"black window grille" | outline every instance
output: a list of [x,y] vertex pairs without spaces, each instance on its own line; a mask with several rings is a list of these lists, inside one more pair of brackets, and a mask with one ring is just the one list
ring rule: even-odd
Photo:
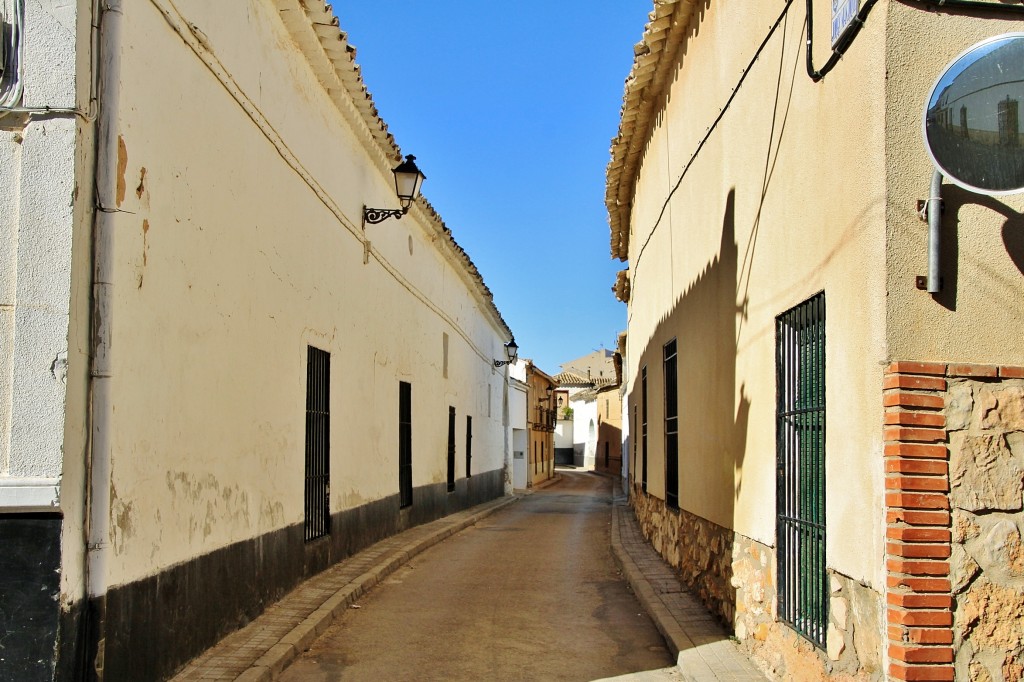
[[778,317],[776,323],[777,365],[777,532],[780,618],[817,646],[824,648],[828,621],[829,591],[826,565],[825,480],[825,297],[821,293]]
[[665,408],[665,465],[666,487],[666,504],[671,508],[679,508],[678,490],[679,482],[678,454],[679,450],[678,441],[678,400],[676,340],[674,338],[663,347],[663,357]]
[[472,417],[467,415],[466,422],[466,445],[465,449],[466,471],[466,478],[471,477],[472,443]]
[[645,365],[641,371],[641,408],[642,412],[641,439],[641,453],[642,457],[641,468],[641,486],[643,492],[647,493],[648,465],[648,416],[647,385],[647,369]]
[[329,500],[330,410],[329,404],[330,388],[330,353],[308,346],[307,351],[307,377],[305,445],[304,538],[308,541],[328,535],[330,531]]
[[452,493],[455,489],[456,475],[455,457],[456,417],[455,407],[449,406],[448,425],[447,454],[447,491]]
[[399,391],[399,487],[400,507],[405,508],[411,506],[413,502],[412,473],[412,421],[411,384],[407,382],[400,382]]

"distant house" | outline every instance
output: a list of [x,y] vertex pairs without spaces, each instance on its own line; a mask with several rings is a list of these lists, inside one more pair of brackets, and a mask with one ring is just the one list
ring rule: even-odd
[[[564,401],[569,410],[560,412],[556,455],[559,463],[571,465],[586,469],[594,469],[600,463],[602,469],[608,469],[613,461],[621,464],[621,400],[616,379],[614,356],[608,351],[598,351],[575,361],[562,365],[563,371],[554,377],[559,384],[559,399]],[[570,366],[575,369],[563,369]],[[609,463],[606,467],[605,458]]]
[[556,450],[556,464],[572,466],[577,465],[575,450],[578,435],[575,433],[576,413],[572,403],[576,395],[592,387],[593,383],[585,377],[573,372],[563,371],[554,377],[559,386],[556,392],[556,403],[557,417],[555,446]]
[[614,355],[613,351],[605,349],[600,349],[570,361],[563,363],[560,367],[561,372],[573,374],[585,378],[589,381],[615,379],[615,368],[613,359]]
[[530,432],[528,418],[528,403],[529,387],[527,383],[527,360],[519,359],[510,366],[508,399],[509,411],[508,448],[511,453],[512,459],[510,478],[507,488],[523,490],[528,487],[528,454],[530,447]]
[[612,383],[595,390],[595,405],[597,416],[597,438],[595,446],[594,465],[596,470],[621,476],[622,466],[622,404],[619,384]]
[[527,454],[527,487],[531,487],[550,478],[554,475],[555,456],[554,451],[554,437],[556,422],[555,397],[554,393],[557,386],[555,379],[538,368],[531,361],[526,360],[527,405],[527,423],[529,443]]

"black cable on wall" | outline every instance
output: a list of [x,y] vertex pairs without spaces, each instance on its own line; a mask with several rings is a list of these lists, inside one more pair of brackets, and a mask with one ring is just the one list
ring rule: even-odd
[[807,0],[806,19],[806,64],[808,76],[815,82],[822,80],[837,64],[859,33],[877,0],[868,0],[853,19],[850,25],[833,48],[831,56],[820,69],[815,69],[813,65],[813,6],[814,0]]
[[942,10],[954,10],[958,9],[1024,15],[1024,3],[1010,5],[993,2],[987,2],[980,0],[899,0],[907,4],[920,6]]

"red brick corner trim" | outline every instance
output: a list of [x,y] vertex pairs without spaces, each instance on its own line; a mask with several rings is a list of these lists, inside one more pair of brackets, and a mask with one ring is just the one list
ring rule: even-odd
[[953,622],[954,604],[950,583],[951,525],[945,395],[949,378],[1024,378],[1024,367],[989,365],[899,361],[888,364],[883,379],[886,534],[886,586],[889,674],[895,680],[952,682],[954,678]]

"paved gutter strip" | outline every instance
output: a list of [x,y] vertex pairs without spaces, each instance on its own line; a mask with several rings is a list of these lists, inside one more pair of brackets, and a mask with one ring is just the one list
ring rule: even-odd
[[694,682],[728,681],[733,682],[753,682],[767,680],[722,627],[682,583],[674,571],[643,538],[632,510],[627,504],[616,481],[611,520],[611,548],[628,584],[663,636],[673,656],[677,656],[677,669],[683,680]]
[[[275,679],[299,655],[327,630],[331,623],[370,589],[418,554],[519,500],[520,496],[507,496],[407,530],[384,540],[340,562],[302,583],[245,627],[229,635],[188,664],[173,678],[173,682],[191,682],[199,680],[222,679],[243,682],[268,682]],[[354,569],[359,573],[347,579]]]

